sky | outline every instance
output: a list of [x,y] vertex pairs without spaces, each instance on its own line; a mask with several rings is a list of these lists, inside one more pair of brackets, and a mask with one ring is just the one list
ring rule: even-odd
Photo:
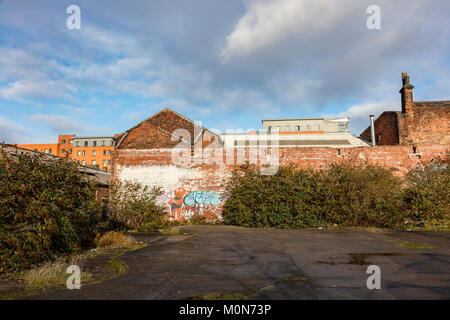
[[[261,129],[261,119],[270,118],[350,116],[350,131],[358,136],[369,123],[368,115],[400,109],[401,72],[408,72],[414,87],[414,100],[450,100],[450,1],[446,0],[332,0],[131,0],[125,1],[93,0],[0,0],[0,140],[9,143],[56,143],[58,134],[95,135],[111,135],[125,131],[163,108],[168,107],[208,128],[222,131],[240,129]],[[66,21],[70,15],[65,11],[70,4],[79,6],[81,13],[80,29],[67,29]],[[380,9],[381,29],[370,30],[367,26],[369,5],[377,5]]]

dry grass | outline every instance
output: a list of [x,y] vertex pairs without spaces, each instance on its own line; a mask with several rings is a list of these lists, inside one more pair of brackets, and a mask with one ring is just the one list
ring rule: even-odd
[[134,249],[142,246],[142,243],[135,240],[132,236],[126,235],[121,232],[110,231],[106,233],[99,238],[97,242],[97,247],[102,248],[130,248]]
[[[39,267],[28,270],[22,273],[21,279],[22,279],[26,290],[33,290],[46,287],[52,287],[65,286],[68,278],[70,275],[66,272],[69,265],[75,265],[82,266],[85,257],[81,256],[72,257],[69,259],[63,259],[55,262],[47,263]],[[81,283],[85,283],[92,280],[91,274],[81,271]]]

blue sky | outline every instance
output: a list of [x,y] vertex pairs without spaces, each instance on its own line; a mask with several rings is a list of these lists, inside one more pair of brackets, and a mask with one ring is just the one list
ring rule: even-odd
[[[401,0],[226,0],[132,0],[126,1],[0,0],[0,140],[12,143],[56,142],[56,134],[99,135],[121,133],[166,106],[212,129],[258,129],[262,118],[298,117],[350,115],[350,130],[358,135],[368,123],[368,115],[400,108],[401,71],[408,72],[415,87],[414,100],[450,100],[450,2],[446,0],[413,1]],[[81,8],[81,30],[69,30],[66,26],[66,8],[73,3]],[[381,10],[381,30],[367,30],[367,6],[377,4]]]

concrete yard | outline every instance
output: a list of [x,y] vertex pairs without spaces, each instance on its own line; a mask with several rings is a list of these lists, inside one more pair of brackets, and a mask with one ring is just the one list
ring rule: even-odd
[[[203,298],[216,299],[227,298],[268,299],[450,299],[450,232],[412,232],[345,230],[286,230],[250,229],[227,226],[198,226],[179,226],[180,234],[137,235],[142,240],[161,238],[150,243],[148,247],[127,253],[119,258],[128,266],[128,271],[121,277],[83,286],[80,290],[57,289],[47,290],[39,295],[31,296],[26,299],[176,299]],[[381,290],[369,290],[365,284],[369,276],[366,272],[367,267],[373,264],[381,268]]]

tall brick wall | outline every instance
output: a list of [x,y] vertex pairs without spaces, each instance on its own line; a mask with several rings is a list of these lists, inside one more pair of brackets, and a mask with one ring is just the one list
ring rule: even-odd
[[[172,162],[172,149],[166,148],[141,150],[135,149],[117,149],[113,158],[113,167],[112,178],[116,179],[137,181],[150,186],[159,186],[163,188],[164,194],[159,201],[166,206],[167,212],[177,218],[181,216],[187,219],[193,215],[203,215],[209,219],[220,218],[225,195],[226,183],[235,168],[239,165],[238,160],[238,152],[245,152],[245,159],[255,163],[258,159],[254,150],[248,148],[236,149],[232,153],[223,151],[222,164],[195,164],[194,156],[190,165],[177,165]],[[421,163],[430,161],[439,157],[448,157],[450,147],[442,145],[423,145],[418,146],[381,146],[338,149],[332,148],[279,148],[279,165],[295,164],[301,168],[326,169],[331,163],[342,162],[377,164],[390,168],[396,175],[404,175],[408,170],[416,167]],[[229,154],[233,154],[233,160],[227,159]],[[177,202],[181,203],[179,208],[172,203]]]

